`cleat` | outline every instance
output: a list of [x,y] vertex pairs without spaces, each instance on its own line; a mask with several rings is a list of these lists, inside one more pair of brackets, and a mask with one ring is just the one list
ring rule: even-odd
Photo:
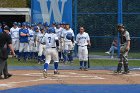
[[130,73],[130,71],[126,71],[128,72],[125,71],[123,72],[122,73],[122,74],[126,74]]
[[7,79],[11,77],[13,75],[11,74],[6,74],[8,75],[4,75],[4,79]]
[[61,74],[57,71],[54,71],[54,74]]
[[114,73],[118,74],[122,72],[123,71],[116,71],[118,70],[114,71]]
[[80,67],[79,70],[82,70],[84,68]]
[[86,68],[82,69],[85,71],[88,71],[88,69]]
[[46,78],[47,78],[47,71],[43,71],[43,77]]

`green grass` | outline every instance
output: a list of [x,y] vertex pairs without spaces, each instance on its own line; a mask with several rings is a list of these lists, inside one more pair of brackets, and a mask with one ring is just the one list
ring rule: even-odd
[[[132,52],[130,51],[128,55],[128,58],[134,58],[132,59],[136,58],[140,58],[140,52]],[[104,52],[107,52],[105,51],[94,51],[96,52],[91,52],[88,54],[95,55],[108,56],[110,56]],[[115,52],[114,56],[117,56],[117,53]]]
[[41,64],[37,64],[37,61],[35,60],[30,60],[26,62],[25,63],[22,59],[20,62],[15,58],[8,58],[8,65],[13,66],[41,66]]
[[[116,66],[118,64],[118,60],[114,60],[100,59],[91,59],[90,61],[90,65],[93,66]],[[130,60],[129,63],[130,66],[140,66],[140,60]],[[72,65],[77,65],[78,67],[79,63],[78,60],[75,60],[75,63]]]
[[[90,61],[90,65],[93,66],[117,66],[118,62],[118,60],[112,60],[98,59],[91,59]],[[18,62],[17,59],[13,58],[9,58],[8,61],[8,65],[13,66],[42,66],[42,64],[37,64],[37,61],[33,60],[26,62],[20,61],[22,62]],[[140,66],[140,61],[138,60],[130,60],[129,63],[130,66]],[[74,59],[74,64],[70,65],[73,66],[79,66],[79,62],[77,58],[75,61]]]

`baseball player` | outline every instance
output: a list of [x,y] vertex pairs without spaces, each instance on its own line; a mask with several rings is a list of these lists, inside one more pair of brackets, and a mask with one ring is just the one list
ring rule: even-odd
[[55,29],[52,27],[51,26],[48,30],[48,33],[46,33],[43,39],[43,41],[46,45],[46,60],[45,61],[43,74],[45,78],[47,77],[47,73],[49,62],[50,64],[51,58],[54,62],[54,74],[59,74],[58,69],[58,64],[59,60],[58,57],[58,53],[57,49],[59,46],[59,41],[57,35],[55,33]]
[[39,48],[38,35],[40,34],[40,30],[39,30],[38,26],[35,26],[34,29],[35,33],[34,31],[34,50],[35,54],[34,54],[36,59],[38,59],[38,54]]
[[87,67],[88,55],[88,51],[87,47],[90,46],[91,46],[89,34],[85,32],[85,31],[84,27],[81,26],[79,30],[81,31],[78,33],[76,37],[76,41],[78,46],[78,52],[80,64],[80,70],[84,70],[87,71],[88,70]]
[[69,24],[66,24],[65,29],[65,31],[64,29],[62,33],[62,37],[64,40],[64,62],[65,64],[67,60],[68,61],[71,63],[73,62],[73,56],[72,55],[74,47],[74,33],[72,29],[71,29]]
[[21,29],[16,26],[18,25],[16,21],[15,23],[14,21],[13,26],[10,30],[10,34],[12,39],[12,45],[15,51],[15,54],[18,55],[19,49],[19,30]]
[[29,24],[28,23],[29,28],[28,26],[29,34],[29,38],[28,36],[29,42],[29,53],[30,55],[29,56],[31,60],[33,58],[34,50],[34,31],[33,30],[34,24],[31,24],[31,28]]
[[44,60],[44,56],[43,58],[45,52],[44,52],[46,47],[45,42],[44,44],[42,40],[45,35],[45,31],[44,27],[40,27],[40,30],[41,32],[38,36],[39,47],[38,58],[38,62],[40,65],[40,62]]
[[29,50],[29,44],[28,46],[29,40],[28,39],[29,35],[29,31],[26,27],[26,22],[23,22],[22,25],[22,27],[19,31],[19,38],[20,42],[19,53],[18,61],[20,61],[21,56],[23,53],[24,59],[26,62],[27,58]]
[[120,73],[121,71],[122,65],[124,65],[124,70],[123,74],[125,74],[129,73],[128,62],[128,58],[127,60],[129,49],[130,51],[130,37],[129,33],[125,28],[123,24],[118,24],[118,27],[117,27],[120,34],[121,45],[120,50],[120,59],[118,64],[117,71],[114,72],[116,73]]
[[61,49],[57,51],[60,51],[58,53],[59,57],[59,61],[63,61],[62,55],[63,51],[64,43],[62,38],[61,37],[62,33],[64,29],[62,27],[61,28],[59,23],[56,23],[56,27],[55,32],[57,35],[59,39],[59,45],[60,43],[59,49]]

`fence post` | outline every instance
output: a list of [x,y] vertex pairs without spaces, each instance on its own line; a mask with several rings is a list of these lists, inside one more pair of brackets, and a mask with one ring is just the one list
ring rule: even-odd
[[[74,12],[74,24],[75,22],[74,26],[75,32],[75,37],[77,34],[77,24],[78,26],[77,21],[77,0],[74,0],[74,7],[75,5]],[[77,51],[78,53],[77,47],[76,45],[75,48],[75,56],[77,56]]]
[[[118,0],[118,24],[122,24],[123,22],[123,9],[122,4],[123,0]],[[120,57],[120,33],[118,31],[118,57]]]

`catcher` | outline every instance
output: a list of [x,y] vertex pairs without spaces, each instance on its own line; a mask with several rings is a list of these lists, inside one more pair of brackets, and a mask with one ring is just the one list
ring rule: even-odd
[[120,51],[120,59],[118,64],[117,71],[114,72],[117,73],[121,73],[122,64],[124,66],[124,70],[123,74],[125,74],[129,73],[128,63],[128,59],[127,56],[128,58],[128,53],[130,49],[130,37],[129,33],[125,28],[123,24],[118,24],[117,28],[120,34],[120,40],[121,44]]

